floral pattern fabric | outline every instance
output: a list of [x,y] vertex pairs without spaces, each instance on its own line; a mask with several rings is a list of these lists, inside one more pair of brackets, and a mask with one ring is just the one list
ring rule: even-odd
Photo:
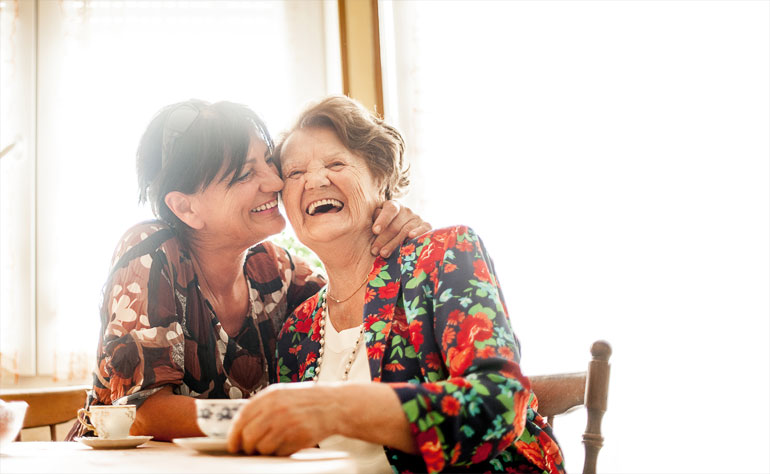
[[202,294],[188,250],[172,230],[161,221],[149,221],[134,226],[125,233],[116,249],[101,308],[101,340],[98,347],[92,395],[89,404],[140,404],[148,397],[164,386],[172,385],[174,393],[199,398],[247,398],[275,380],[276,363],[275,358],[277,334],[290,313],[324,284],[323,278],[313,273],[307,263],[270,242],[258,244],[249,250],[244,265],[250,293],[250,313],[237,335],[230,337],[223,329],[212,307]]
[[[377,258],[369,276],[364,310],[365,342],[373,381],[391,384],[398,396],[419,450],[418,456],[385,447],[394,472],[539,472],[558,473],[564,471],[562,453],[549,426],[537,412],[537,400],[519,366],[519,344],[510,326],[508,314],[492,263],[479,237],[470,228],[459,226],[430,232],[407,242],[388,259]],[[321,291],[304,303],[288,318],[278,339],[278,379],[282,382],[311,381],[316,371],[320,340],[319,332]]]

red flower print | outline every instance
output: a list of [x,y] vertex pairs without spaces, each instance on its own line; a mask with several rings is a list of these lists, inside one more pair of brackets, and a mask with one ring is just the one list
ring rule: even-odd
[[450,463],[452,465],[456,463],[460,456],[462,451],[461,444],[460,442],[457,442],[452,451]]
[[364,327],[365,331],[369,331],[370,330],[372,325],[378,321],[379,321],[379,319],[376,315],[372,314],[369,314],[365,319],[364,323]]
[[300,365],[299,370],[300,376],[304,376],[305,370],[306,372],[307,367],[314,363],[317,359],[317,357],[316,353],[312,352],[310,352],[304,362]]
[[309,334],[310,334],[310,339],[314,341],[320,341],[320,322],[323,316],[323,312],[319,310],[316,314],[312,321],[312,322]]
[[378,342],[371,346],[367,348],[367,354],[369,359],[381,359],[384,353],[385,346],[382,342]]
[[422,326],[422,322],[418,320],[413,320],[409,326],[410,339],[414,347],[416,352],[419,352],[421,345],[423,341]]
[[474,270],[474,276],[480,280],[486,282],[490,282],[491,280],[488,268],[485,261],[481,260],[476,260],[473,262]]
[[429,368],[434,370],[438,370],[442,367],[443,363],[440,354],[434,352],[430,352],[426,357],[426,363]]
[[384,299],[389,299],[397,296],[400,286],[399,282],[390,282],[384,286],[379,288],[379,298]]
[[435,426],[426,431],[417,433],[415,440],[425,462],[428,473],[438,472],[443,470],[445,465],[444,457],[441,445],[438,439]]
[[490,453],[491,453],[492,447],[491,443],[487,442],[479,446],[476,450],[474,454],[471,459],[471,462],[475,464],[485,460],[488,458]]
[[295,317],[298,319],[304,319],[310,316],[316,305],[318,300],[317,294],[316,296],[309,298],[299,305],[295,311]]
[[508,347],[507,346],[503,346],[499,348],[499,350],[500,354],[507,359],[514,361],[514,354],[512,350]]
[[430,273],[436,268],[436,263],[441,257],[440,253],[436,248],[435,242],[432,241],[423,247],[417,259],[415,267],[414,276],[418,276],[423,272]]
[[482,342],[492,337],[493,333],[493,328],[492,323],[489,319],[486,314],[479,312],[463,320],[460,327],[460,332],[458,336],[458,345],[462,347],[471,346],[476,341]]
[[527,406],[529,399],[529,390],[521,390],[514,393],[513,405],[513,409],[515,413],[513,423],[514,432],[517,436],[521,434],[525,427],[527,410]]
[[382,257],[377,257],[375,261],[368,277],[368,281],[374,280],[380,272],[383,266],[385,266],[386,262]]
[[384,320],[391,320],[395,312],[395,305],[393,304],[388,304],[379,309],[379,314],[380,318]]
[[458,325],[460,321],[464,319],[466,317],[465,313],[459,310],[454,310],[449,314],[448,321],[448,325]]
[[299,333],[306,333],[311,329],[312,319],[309,315],[305,315],[305,316],[297,320],[295,326],[295,331]]
[[410,243],[401,247],[400,251],[400,255],[403,256],[407,256],[415,252],[415,248],[414,244]]
[[452,231],[448,231],[444,240],[444,248],[447,249],[451,249],[455,247],[457,243],[457,235],[456,233]]
[[526,443],[520,440],[514,442],[515,449],[531,462],[541,469],[546,470],[545,462],[542,451],[536,442]]
[[455,264],[451,263],[447,263],[444,267],[444,273],[450,273],[456,270],[457,268],[457,266]]
[[373,288],[367,287],[366,292],[364,299],[364,302],[367,303],[371,302],[374,298],[376,296],[376,292]]
[[402,370],[404,370],[404,366],[402,364],[398,363],[389,363],[385,365],[385,371],[392,372],[396,372]]
[[393,321],[393,325],[392,329],[393,333],[398,335],[404,338],[408,339],[408,326],[404,312],[403,308],[397,306],[394,314]]
[[445,348],[449,346],[454,340],[455,339],[456,333],[454,329],[450,327],[447,327],[444,331],[442,337],[442,346]]
[[474,249],[474,245],[470,241],[466,239],[461,242],[458,242],[455,248],[459,249],[458,250],[466,252],[471,251]]
[[494,347],[492,346],[486,346],[477,353],[477,357],[486,359],[491,357],[494,356],[496,352]]
[[443,398],[441,404],[441,409],[443,413],[449,416],[457,416],[459,413],[461,405],[458,399],[450,395]]
[[451,377],[446,381],[458,387],[459,388],[464,389],[471,388],[472,386],[465,378],[461,377]]
[[297,346],[289,348],[289,353],[292,354],[296,354],[300,351],[302,347],[301,345],[297,345]]
[[466,370],[472,363],[474,354],[472,347],[467,347],[460,349],[456,347],[453,347],[449,349],[447,356],[449,364],[449,371],[451,376],[460,376],[464,374]]
[[515,437],[515,436],[514,432],[510,431],[508,431],[501,439],[498,444],[497,450],[502,451],[506,449],[514,441]]
[[422,384],[423,388],[433,393],[442,393],[444,388],[440,385],[435,383],[424,383],[425,384]]

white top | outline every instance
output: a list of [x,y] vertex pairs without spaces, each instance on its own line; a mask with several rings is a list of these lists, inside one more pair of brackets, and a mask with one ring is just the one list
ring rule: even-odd
[[[346,365],[361,330],[361,326],[347,329],[338,332],[326,315],[324,352],[319,378],[320,382],[342,381]],[[345,451],[351,455],[361,473],[393,473],[382,445],[337,435],[333,435],[321,441],[318,446],[323,449]],[[371,375],[363,339],[348,376],[348,380],[357,383],[371,382]]]

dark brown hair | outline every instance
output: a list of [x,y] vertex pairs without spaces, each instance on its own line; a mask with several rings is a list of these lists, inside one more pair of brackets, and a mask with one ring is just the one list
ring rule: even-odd
[[382,182],[384,199],[402,196],[409,186],[409,166],[404,158],[405,144],[401,134],[393,127],[371,113],[357,101],[345,96],[330,96],[305,109],[291,128],[283,134],[274,154],[275,161],[280,164],[280,157],[283,145],[288,137],[295,131],[305,128],[327,128],[333,130],[345,147],[363,158],[374,178]]
[[[195,99],[163,107],[153,118],[141,138],[136,157],[136,164],[140,203],[149,202],[154,214],[174,228],[183,236],[190,230],[165,204],[165,197],[169,192],[178,191],[187,194],[195,193],[208,187],[223,169],[222,181],[230,177],[228,186],[232,186],[242,172],[250,145],[251,137],[255,135],[266,143],[268,150],[272,151],[272,140],[262,120],[246,106],[229,102],[210,103]],[[183,132],[164,144],[164,130],[168,134],[167,122],[170,115],[181,108],[197,110],[198,114],[187,126]]]

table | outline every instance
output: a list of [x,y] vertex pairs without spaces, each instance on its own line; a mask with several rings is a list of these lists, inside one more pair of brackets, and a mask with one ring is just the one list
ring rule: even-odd
[[5,448],[0,456],[0,470],[1,474],[14,473],[142,473],[183,473],[188,474],[207,473],[357,473],[354,461],[350,458],[342,458],[337,455],[324,457],[324,451],[316,448],[312,454],[321,459],[303,460],[286,457],[204,454],[167,442],[150,441],[146,444],[130,449],[94,449],[77,442],[15,442]]

